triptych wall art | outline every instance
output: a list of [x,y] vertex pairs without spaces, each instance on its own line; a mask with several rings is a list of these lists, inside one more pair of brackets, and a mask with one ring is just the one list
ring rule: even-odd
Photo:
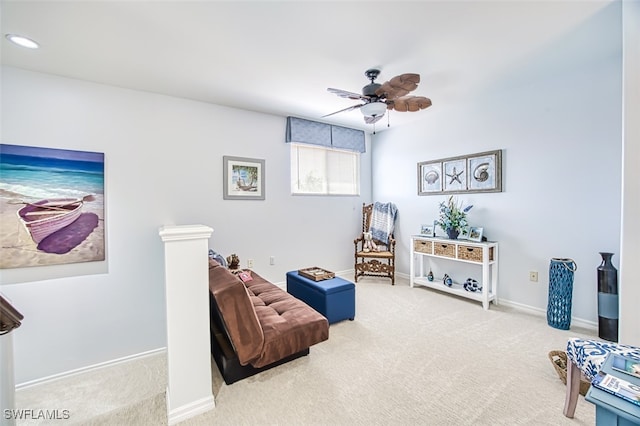
[[0,144],[0,269],[75,263],[105,260],[104,197],[104,153]]
[[502,150],[495,150],[468,155],[421,162],[417,164],[417,178],[418,195],[436,195],[444,193],[450,194],[461,193],[492,192],[502,192]]

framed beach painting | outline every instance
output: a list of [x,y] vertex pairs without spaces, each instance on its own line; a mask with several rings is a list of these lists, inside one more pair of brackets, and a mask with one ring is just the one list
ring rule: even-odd
[[223,156],[223,200],[265,200],[265,160],[239,157]]
[[99,261],[105,260],[104,201],[104,153],[3,144],[0,145],[0,269]]
[[420,234],[424,236],[433,237],[435,236],[435,225],[433,224],[422,224],[421,227]]
[[481,227],[469,227],[469,229],[468,240],[477,242],[481,242],[482,241],[483,233],[483,228]]

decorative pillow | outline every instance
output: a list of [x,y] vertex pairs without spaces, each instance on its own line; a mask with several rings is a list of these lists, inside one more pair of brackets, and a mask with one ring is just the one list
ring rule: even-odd
[[251,281],[253,279],[251,275],[251,271],[249,270],[244,270],[240,269],[232,270],[230,269],[229,271],[236,276],[244,283]]
[[238,274],[238,277],[245,283],[253,280],[252,276],[251,275],[251,271],[243,271]]

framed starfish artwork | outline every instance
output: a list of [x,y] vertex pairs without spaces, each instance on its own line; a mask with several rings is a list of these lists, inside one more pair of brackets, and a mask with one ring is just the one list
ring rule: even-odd
[[443,175],[444,181],[444,192],[457,191],[463,191],[467,189],[467,179],[466,158],[461,158],[459,159],[454,159],[450,161],[443,161],[443,167],[444,171]]
[[458,193],[502,192],[502,150],[495,150],[454,157],[418,162],[418,195],[433,195],[445,193]]

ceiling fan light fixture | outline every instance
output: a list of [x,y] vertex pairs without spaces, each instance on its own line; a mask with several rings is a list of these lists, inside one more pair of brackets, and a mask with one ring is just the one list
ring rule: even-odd
[[364,105],[360,108],[363,115],[366,116],[374,117],[383,115],[387,109],[387,104],[384,102],[377,101],[375,102],[371,102]]

